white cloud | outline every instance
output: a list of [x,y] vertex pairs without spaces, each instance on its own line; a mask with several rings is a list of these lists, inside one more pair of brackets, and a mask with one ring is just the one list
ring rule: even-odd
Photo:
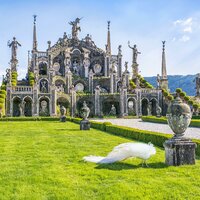
[[192,28],[190,27],[186,27],[183,29],[183,33],[184,32],[192,33]]
[[190,40],[190,37],[186,35],[183,35],[179,40],[183,42],[186,42]]

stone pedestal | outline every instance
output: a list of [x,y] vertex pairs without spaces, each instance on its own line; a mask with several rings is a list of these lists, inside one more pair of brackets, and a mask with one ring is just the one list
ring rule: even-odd
[[90,130],[90,124],[89,120],[83,120],[85,119],[81,120],[80,125],[80,130]]
[[61,116],[60,118],[60,122],[66,122],[66,116]]
[[163,144],[165,149],[165,162],[167,165],[174,166],[184,165],[191,164],[195,164],[195,152],[196,144],[189,139],[188,138],[180,137],[173,137],[173,138],[168,140]]

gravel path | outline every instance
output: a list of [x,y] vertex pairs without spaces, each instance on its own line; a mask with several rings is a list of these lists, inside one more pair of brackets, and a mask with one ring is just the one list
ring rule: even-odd
[[[147,130],[161,133],[168,134],[173,134],[172,130],[170,128],[167,124],[160,124],[156,123],[144,122],[140,119],[99,119],[93,121],[106,122],[111,122],[112,124],[129,127],[136,128],[142,130]],[[200,128],[189,127],[186,131],[185,133],[185,137],[193,138],[198,139],[200,139]]]

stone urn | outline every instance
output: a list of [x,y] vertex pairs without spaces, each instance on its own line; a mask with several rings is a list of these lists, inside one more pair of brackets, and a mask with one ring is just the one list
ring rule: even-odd
[[90,110],[85,101],[83,103],[83,107],[81,109],[81,117],[83,118],[80,123],[80,130],[90,130],[90,123],[88,119],[89,113],[90,115]]
[[84,119],[82,120],[87,120],[88,117],[90,113],[90,110],[85,101],[83,103],[83,107],[81,109],[81,117]]
[[185,134],[184,133],[188,127],[190,123],[192,115],[191,111],[189,106],[185,103],[178,97],[176,97],[176,98],[169,106],[167,112],[167,120],[170,127],[173,131],[175,133],[174,137],[181,137]]
[[167,120],[170,127],[173,131],[175,135],[170,139],[165,141],[163,145],[165,149],[165,163],[168,165],[178,166],[181,165],[195,164],[195,152],[196,144],[193,142],[188,138],[183,137],[184,133],[189,125],[191,120],[192,114],[190,110],[190,107],[179,98],[181,97],[176,97],[176,99],[169,105],[167,113]]

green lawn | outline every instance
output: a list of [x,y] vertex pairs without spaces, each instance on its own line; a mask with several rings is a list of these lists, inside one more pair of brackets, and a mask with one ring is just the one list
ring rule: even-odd
[[105,155],[112,150],[113,147],[121,143],[127,142],[131,140],[111,135],[101,131],[93,129],[89,131],[79,131],[79,125],[68,122],[64,123],[54,122],[0,122],[0,200],[9,199],[43,200],[50,199],[85,199],[89,200],[94,199],[106,199],[110,200],[125,199],[168,199],[200,199],[200,161],[198,160],[195,166],[167,167],[164,163],[164,153],[163,149],[157,149],[157,154],[149,160],[149,164],[150,168],[142,168],[140,159],[130,159],[123,162],[107,165],[97,165],[93,163],[86,163],[82,161],[82,157],[90,154],[97,155]]

